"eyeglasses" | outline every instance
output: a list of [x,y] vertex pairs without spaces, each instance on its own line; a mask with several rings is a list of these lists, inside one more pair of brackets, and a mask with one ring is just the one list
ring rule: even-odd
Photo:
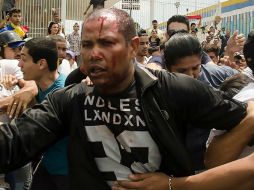
[[167,30],[167,33],[169,37],[172,37],[174,34],[179,33],[188,33],[188,31],[183,29],[181,30],[176,31],[178,30]]

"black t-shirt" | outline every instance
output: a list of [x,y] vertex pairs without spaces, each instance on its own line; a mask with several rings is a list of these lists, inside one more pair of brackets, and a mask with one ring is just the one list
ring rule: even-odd
[[161,161],[160,151],[148,131],[137,97],[135,84],[132,84],[126,91],[118,95],[114,95],[113,97],[103,97],[94,92],[90,94],[85,98],[84,105],[84,113],[85,127],[89,142],[91,146],[92,153],[94,157],[100,172],[109,185],[114,181],[119,180],[128,179],[128,175],[132,173],[139,173],[154,172],[159,169]]
[[65,86],[71,85],[72,84],[79,83],[84,79],[87,77],[84,73],[81,72],[80,68],[78,68],[74,70],[67,76],[65,83]]

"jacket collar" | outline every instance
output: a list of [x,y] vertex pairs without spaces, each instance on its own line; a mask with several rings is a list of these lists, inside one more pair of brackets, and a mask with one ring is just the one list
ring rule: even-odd
[[146,89],[155,84],[158,80],[158,78],[151,73],[148,69],[143,66],[139,66],[141,65],[137,63],[134,63],[135,70],[134,77],[135,75],[135,79],[141,91],[141,94],[143,94]]

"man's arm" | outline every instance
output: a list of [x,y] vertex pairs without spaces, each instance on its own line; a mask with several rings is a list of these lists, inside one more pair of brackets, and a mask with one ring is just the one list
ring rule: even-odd
[[21,116],[13,120],[9,123],[0,125],[0,173],[4,173],[11,170],[18,168],[32,160],[36,156],[44,152],[46,148],[62,138],[67,135],[67,125],[62,125],[68,123],[68,120],[66,116],[69,109],[67,106],[70,99],[69,96],[65,94],[66,89],[62,89],[52,93],[48,95],[46,100],[41,104],[37,104],[31,109],[26,110]]
[[238,125],[228,132],[224,134],[217,136],[215,136],[209,145],[205,155],[205,163],[206,167],[210,168],[218,166],[237,159],[242,152],[243,150],[254,137],[253,121],[254,117],[253,111],[254,109],[254,105],[253,101],[248,103],[247,115]]
[[132,189],[141,190],[169,190],[170,185],[172,190],[227,190],[231,189],[238,190],[254,190],[254,179],[253,181],[254,173],[254,168],[253,164],[254,160],[254,154],[247,157],[224,165],[211,169],[196,175],[185,177],[174,177],[169,180],[169,176],[162,173],[157,173],[137,174],[129,176],[130,181],[118,181],[114,183],[112,190],[128,190]]

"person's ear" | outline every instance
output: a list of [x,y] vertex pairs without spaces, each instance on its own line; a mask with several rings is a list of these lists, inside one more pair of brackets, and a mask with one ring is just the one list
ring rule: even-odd
[[43,69],[48,68],[48,65],[46,59],[40,59],[37,64],[39,64],[40,71],[41,70],[45,70]]
[[132,48],[131,53],[133,57],[137,57],[136,56],[139,46],[140,41],[138,36],[133,37],[131,40],[131,44],[130,42],[131,48]]

